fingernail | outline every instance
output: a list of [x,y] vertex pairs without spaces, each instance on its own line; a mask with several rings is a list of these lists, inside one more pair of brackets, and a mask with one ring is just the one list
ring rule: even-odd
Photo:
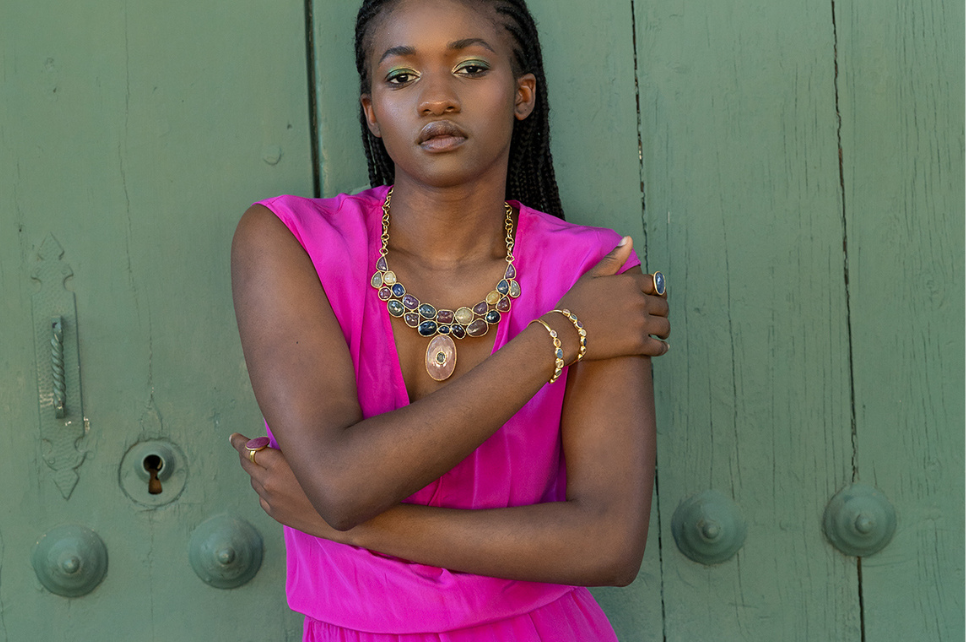
[[618,245],[618,247],[622,247],[626,245],[630,238],[631,237],[625,236],[624,235]]

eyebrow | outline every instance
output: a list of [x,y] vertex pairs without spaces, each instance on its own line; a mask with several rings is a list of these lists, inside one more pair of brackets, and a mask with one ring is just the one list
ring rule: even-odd
[[[491,52],[496,53],[494,49],[484,40],[480,38],[468,38],[448,43],[447,50],[456,51],[462,50],[474,45],[479,45]],[[380,58],[379,62],[380,64],[387,58],[391,56],[411,56],[416,54],[416,49],[411,46],[395,46],[386,50]]]

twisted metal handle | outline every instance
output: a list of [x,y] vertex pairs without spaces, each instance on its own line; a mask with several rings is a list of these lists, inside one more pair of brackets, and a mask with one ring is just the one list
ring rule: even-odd
[[66,389],[63,340],[63,324],[62,317],[56,316],[51,319],[52,335],[51,342],[51,354],[54,408],[56,418],[63,418],[66,413]]

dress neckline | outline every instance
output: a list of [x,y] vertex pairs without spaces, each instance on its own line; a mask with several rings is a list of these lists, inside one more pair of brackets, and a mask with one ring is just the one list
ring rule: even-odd
[[[389,358],[392,364],[392,386],[397,409],[412,404],[405,380],[392,325],[392,318],[385,305],[377,305],[381,319],[384,337],[388,345]],[[516,200],[508,200],[509,204],[516,209],[518,214],[516,229],[514,235],[514,265],[526,265],[526,244],[521,242],[526,238],[523,233],[530,223],[529,213],[525,212],[526,206]],[[497,326],[495,340],[490,354],[492,355],[508,341],[509,328],[514,318],[514,309],[520,305],[522,299],[527,293],[527,288],[523,286],[523,295],[515,300],[510,311]],[[370,233],[369,254],[368,266],[374,265],[380,251],[382,214],[380,207],[373,207],[370,229],[378,229],[377,233]],[[374,289],[367,287],[367,296],[377,296]],[[388,187],[379,192],[381,198],[385,198]],[[518,266],[518,274],[524,276]]]

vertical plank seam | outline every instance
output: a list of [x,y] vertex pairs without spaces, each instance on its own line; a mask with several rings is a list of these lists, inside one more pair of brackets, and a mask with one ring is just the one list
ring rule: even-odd
[[[5,622],[4,612],[4,608],[2,600],[2,595],[0,595],[0,642],[8,642],[9,638]],[[2,571],[4,555],[4,549],[2,532],[0,532],[0,581],[2,581]]]
[[307,73],[311,160],[313,183],[313,197],[318,198],[322,197],[321,190],[320,143],[319,138],[318,115],[317,85],[315,59],[314,32],[313,0],[304,0],[305,39],[306,45],[306,65]]
[[631,16],[632,38],[634,68],[634,80],[636,109],[639,175],[639,187],[641,195],[641,221],[644,243],[642,260],[646,268],[648,263],[648,231],[646,221],[646,194],[644,178],[642,123],[641,112],[637,45],[636,34],[636,16],[634,0],[630,1]]
[[[636,11],[635,0],[630,0],[633,57],[637,128],[639,172],[641,199],[641,221],[644,241],[642,258],[644,265],[648,267],[648,231],[646,223],[646,193],[644,176],[642,123],[640,101],[640,92],[636,24]],[[660,580],[660,595],[662,642],[667,642],[664,575],[661,506],[659,487],[659,478],[658,453],[655,452],[654,487],[654,495],[656,502],[658,561]],[[653,379],[653,364],[652,366],[652,381]]]
[[[843,242],[843,274],[844,280],[848,354],[852,458],[851,463],[853,484],[858,479],[857,438],[857,430],[854,375],[850,296],[847,211],[844,166],[844,156],[842,138],[842,118],[840,108],[840,87],[837,25],[835,0],[830,0],[833,37],[834,91],[839,174],[841,202],[841,211]],[[861,642],[866,642],[866,632],[861,557],[857,557],[856,562],[860,624],[860,634]]]

